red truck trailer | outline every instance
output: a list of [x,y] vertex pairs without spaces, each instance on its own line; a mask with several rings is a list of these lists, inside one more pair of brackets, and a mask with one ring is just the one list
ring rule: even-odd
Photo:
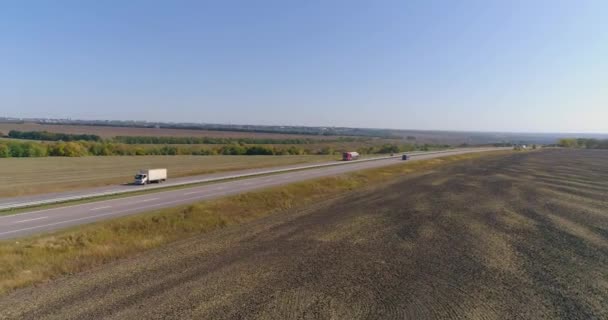
[[355,160],[359,158],[359,153],[355,152],[344,152],[343,155],[343,161],[348,161]]

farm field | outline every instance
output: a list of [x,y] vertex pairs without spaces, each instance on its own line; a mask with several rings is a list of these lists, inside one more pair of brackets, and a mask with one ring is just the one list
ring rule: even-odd
[[156,128],[140,128],[100,126],[72,125],[57,125],[30,123],[25,123],[21,124],[15,123],[0,123],[0,132],[7,134],[10,130],[27,131],[45,131],[57,133],[76,134],[92,134],[97,135],[103,138],[111,138],[117,136],[155,136],[188,137],[238,138],[267,138],[278,139],[303,138],[325,140],[333,140],[337,138],[336,136],[305,135],[274,133],[243,132],[231,131],[220,131],[204,130],[182,129]]
[[0,299],[0,318],[39,319],[145,318],[172,319],[210,319],[243,318],[274,319],[430,319],[604,319],[608,317],[608,285],[606,269],[608,252],[608,152],[579,150],[547,150],[462,161],[417,174],[404,176],[391,183],[355,192],[299,210],[291,210],[191,238],[86,272],[17,291]]
[[119,156],[87,157],[5,158],[0,159],[0,197],[10,197],[73,190],[126,183],[131,181],[134,174],[138,169],[160,167],[168,169],[170,178],[227,171],[261,168],[304,163],[311,163],[338,160],[339,156],[302,155],[300,156]]

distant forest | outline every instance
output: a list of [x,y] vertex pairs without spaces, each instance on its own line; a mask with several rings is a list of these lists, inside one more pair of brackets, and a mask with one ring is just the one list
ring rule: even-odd
[[[203,137],[182,137],[160,136],[118,136],[105,140],[112,142],[131,144],[235,144],[306,144],[319,143],[321,140],[309,138],[286,138],[282,139],[264,138],[225,138]],[[11,130],[8,134],[8,138],[47,141],[102,141],[102,137],[92,134],[76,134],[56,133],[44,131],[25,131]],[[338,137],[335,139],[327,140],[323,140],[322,143],[339,142],[346,142],[365,141],[369,139],[360,137]]]
[[563,147],[574,148],[599,149],[608,149],[608,139],[603,140],[597,139],[575,138],[568,138],[566,139],[560,139],[558,145]]
[[[100,126],[143,128],[183,129],[196,130],[225,131],[236,132],[271,133],[324,136],[357,136],[387,138],[398,138],[390,130],[384,129],[353,128],[341,127],[317,127],[293,126],[244,125],[218,124],[184,123],[170,123],[135,121],[103,120],[53,120],[52,122],[48,121],[42,121],[36,122],[51,125],[75,125]],[[16,123],[15,121],[10,121]]]
[[9,138],[18,139],[38,140],[43,141],[101,141],[101,137],[96,135],[88,134],[75,134],[55,133],[44,131],[30,131],[24,132],[15,130],[11,130],[8,135]]
[[232,143],[241,144],[305,144],[339,142],[345,142],[366,141],[366,138],[344,137],[340,137],[336,139],[326,140],[294,138],[277,139],[269,138],[225,138],[203,137],[178,137],[156,136],[118,136],[113,139],[114,141],[129,144],[234,144]]

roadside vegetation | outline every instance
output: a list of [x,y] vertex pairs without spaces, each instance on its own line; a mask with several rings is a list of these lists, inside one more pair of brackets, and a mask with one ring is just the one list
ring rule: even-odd
[[43,131],[29,131],[25,132],[14,130],[10,130],[8,136],[9,138],[18,139],[36,140],[47,141],[99,141],[102,139],[99,136],[90,134],[74,134],[58,133]]
[[[161,136],[118,136],[112,139],[112,140],[116,142],[128,144],[241,144],[239,145],[248,144],[312,144],[317,143],[321,140],[309,138],[287,138],[283,139],[267,138],[224,138],[202,137],[183,137]],[[367,141],[371,139],[367,138],[343,137],[339,137],[335,139],[322,140],[324,143],[339,142],[346,142]]]
[[608,139],[604,140],[596,139],[572,138],[566,139],[560,139],[558,145],[562,147],[573,148],[599,149],[608,149]]
[[[265,138],[243,137],[238,138],[224,137],[197,137],[193,136],[189,137],[181,136],[115,136],[117,137],[103,139],[104,141],[109,142],[129,144],[310,144],[319,142],[319,139],[305,138],[285,138],[281,139],[275,138]],[[101,136],[90,134],[72,134],[43,131],[26,131],[10,130],[7,137],[15,139],[37,140],[44,141],[102,141]],[[337,137],[334,139],[324,139],[323,142],[344,142],[367,141],[371,138],[349,137]]]
[[[84,156],[175,155],[332,155],[347,151],[355,150],[362,154],[380,154],[420,150],[442,149],[450,146],[442,145],[407,143],[401,143],[400,140],[344,137],[333,140],[300,139],[234,138],[184,137],[149,136],[123,136],[103,139],[95,135],[89,135],[43,132],[34,131],[24,132],[13,130],[8,133],[9,140],[0,140],[0,158],[43,157],[80,157]],[[28,141],[20,141],[15,139],[28,139]],[[345,144],[353,148],[347,150]]]
[[404,175],[433,169],[445,164],[494,155],[503,155],[511,152],[505,151],[497,152],[459,155],[420,161],[361,171],[334,177],[329,177],[238,195],[167,209],[92,224],[58,232],[53,234],[0,242],[0,254],[3,258],[0,262],[0,293],[5,293],[14,289],[37,283],[63,275],[75,273],[169,243],[228,226],[238,224],[285,210],[304,206],[337,197],[356,189],[376,187],[395,180]]

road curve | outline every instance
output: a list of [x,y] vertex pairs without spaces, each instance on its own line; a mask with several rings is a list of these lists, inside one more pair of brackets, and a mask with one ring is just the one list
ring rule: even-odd
[[[147,211],[187,204],[199,201],[251,191],[316,178],[335,175],[364,169],[373,168],[399,163],[400,159],[394,157],[371,161],[358,161],[348,165],[324,166],[305,170],[289,171],[271,175],[257,176],[238,180],[234,180],[175,190],[160,191],[153,193],[108,200],[96,201],[88,203],[34,211],[14,215],[0,216],[0,240],[16,238],[39,233],[54,231],[64,228],[122,216],[130,215]],[[478,148],[472,149],[453,150],[440,153],[431,152],[425,153],[418,153],[412,156],[411,161],[428,159],[451,155],[498,150],[502,148]]]

